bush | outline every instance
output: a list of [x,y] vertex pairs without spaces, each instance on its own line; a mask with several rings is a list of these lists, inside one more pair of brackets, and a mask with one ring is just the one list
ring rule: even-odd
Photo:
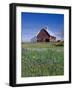
[[59,41],[61,42],[56,42],[55,45],[58,46],[64,46],[64,41]]

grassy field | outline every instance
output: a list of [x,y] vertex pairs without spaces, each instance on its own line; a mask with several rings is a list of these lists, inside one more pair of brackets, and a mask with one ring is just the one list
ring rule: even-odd
[[21,64],[22,64],[21,67],[22,65],[21,70],[21,77],[28,77],[43,76],[53,76],[60,75],[64,75],[64,46],[56,46],[52,43],[22,43],[22,55],[21,53],[22,57]]

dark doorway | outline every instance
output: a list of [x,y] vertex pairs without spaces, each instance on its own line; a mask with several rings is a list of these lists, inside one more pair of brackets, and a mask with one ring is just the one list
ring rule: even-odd
[[49,39],[45,39],[46,43],[47,42],[51,41]]

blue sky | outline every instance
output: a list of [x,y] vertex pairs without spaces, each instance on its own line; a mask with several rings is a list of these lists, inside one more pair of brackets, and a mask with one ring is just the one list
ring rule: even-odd
[[30,13],[22,12],[21,15],[21,35],[22,41],[28,42],[42,29],[40,28],[48,27],[48,33],[57,37],[57,39],[63,39],[64,37],[63,33],[64,35],[64,15],[62,14],[55,14],[41,13]]

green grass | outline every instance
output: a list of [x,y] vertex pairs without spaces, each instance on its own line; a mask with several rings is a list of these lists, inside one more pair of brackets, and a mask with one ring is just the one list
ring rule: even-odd
[[52,44],[54,43],[22,43],[22,56],[21,65],[22,63],[21,67],[22,65],[21,70],[21,76],[24,77],[28,77],[43,76],[53,76],[60,75],[64,75],[64,47],[62,46],[56,46]]

